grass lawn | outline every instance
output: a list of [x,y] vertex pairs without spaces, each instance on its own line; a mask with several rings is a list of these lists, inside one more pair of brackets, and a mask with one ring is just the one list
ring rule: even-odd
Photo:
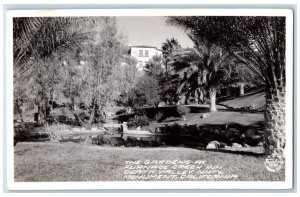
[[258,124],[261,124],[264,120],[264,114],[262,113],[255,113],[241,112],[231,111],[221,106],[217,106],[218,110],[218,111],[211,113],[209,117],[204,119],[201,119],[199,113],[188,113],[186,116],[186,121],[181,118],[177,118],[177,120],[167,122],[157,123],[153,123],[152,122],[153,126],[158,126],[166,124],[173,124],[175,123],[180,124],[195,125],[193,124],[202,125],[217,125],[234,124],[238,124],[247,126],[249,125],[258,126]]
[[213,165],[222,165],[226,174],[235,174],[239,177],[234,180],[251,181],[284,181],[284,168],[277,172],[268,172],[264,166],[265,157],[250,156],[226,153],[202,151],[194,149],[176,147],[142,148],[133,147],[129,148],[123,147],[103,147],[92,145],[85,145],[69,143],[23,143],[16,144],[14,151],[15,181],[19,182],[38,181],[119,181],[124,180],[123,173],[125,164],[124,161],[149,160],[204,160]]
[[260,108],[264,107],[266,102],[265,97],[265,92],[259,91],[257,92],[252,92],[245,94],[245,95],[234,98],[231,98],[225,101],[224,101],[220,103],[235,108],[240,108],[244,107],[255,106],[255,108]]

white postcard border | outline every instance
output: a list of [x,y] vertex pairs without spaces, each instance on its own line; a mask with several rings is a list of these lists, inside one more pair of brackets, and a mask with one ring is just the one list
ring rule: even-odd
[[[7,124],[7,172],[8,190],[54,190],[71,189],[75,190],[82,189],[169,189],[291,189],[293,185],[293,94],[293,18],[293,14],[292,10],[286,9],[102,9],[92,10],[78,9],[74,10],[70,9],[62,10],[9,10],[6,15],[7,23],[6,33],[8,42],[7,43],[7,62],[6,66],[8,77],[6,93],[4,89],[4,91],[8,98],[6,103],[8,111],[4,114],[9,122]],[[214,182],[204,181],[182,181],[144,182],[143,181],[135,182],[126,181],[98,182],[14,182],[14,159],[13,132],[13,74],[12,22],[12,17],[30,16],[122,16],[173,16],[171,15],[185,16],[189,15],[210,16],[214,15],[223,16],[286,16],[286,58],[286,132],[286,166],[285,181],[276,181],[272,182],[268,181],[218,181]]]

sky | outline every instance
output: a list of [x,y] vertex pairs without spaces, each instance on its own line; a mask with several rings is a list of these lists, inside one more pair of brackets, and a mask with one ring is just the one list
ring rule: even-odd
[[177,27],[170,26],[165,23],[165,18],[157,16],[133,16],[131,17],[116,17],[117,25],[121,33],[123,33],[126,38],[127,44],[132,45],[148,45],[156,47],[160,49],[163,43],[168,39],[174,38],[178,40],[179,44],[183,47],[193,47],[193,43],[189,38],[184,32],[184,31]]

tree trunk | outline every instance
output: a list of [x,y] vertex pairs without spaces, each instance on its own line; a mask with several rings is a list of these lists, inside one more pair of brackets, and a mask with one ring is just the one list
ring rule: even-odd
[[240,83],[239,85],[240,91],[240,95],[244,95],[244,83]]
[[86,129],[89,130],[91,129],[94,119],[95,115],[95,107],[93,107],[91,113],[89,120],[86,126]]
[[186,95],[185,98],[184,104],[187,105],[189,104],[189,95]]
[[19,100],[17,99],[15,103],[15,106],[18,114],[19,114],[21,122],[22,124],[24,122],[23,119],[22,111],[20,107]]
[[75,118],[79,123],[81,127],[85,127],[86,129],[86,124],[83,122],[79,116],[79,115],[76,114],[75,110],[71,109],[70,110],[74,116]]
[[40,101],[38,104],[38,119],[37,123],[40,124],[41,124],[43,119],[44,119],[44,113],[43,106]]
[[285,136],[285,102],[284,98],[285,96],[285,92],[284,88],[280,87],[279,88],[269,92],[267,88],[266,99],[265,121],[266,125],[266,145],[265,147],[268,154],[276,154],[283,157],[284,158]]
[[215,88],[211,88],[210,93],[210,112],[217,111],[216,104],[216,89]]

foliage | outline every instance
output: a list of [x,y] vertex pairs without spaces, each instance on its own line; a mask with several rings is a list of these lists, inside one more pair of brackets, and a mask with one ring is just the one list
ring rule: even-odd
[[172,53],[176,52],[177,51],[182,49],[180,44],[179,43],[177,39],[174,38],[168,39],[163,43],[161,49],[162,47],[163,56],[165,63],[164,62],[166,75],[170,72],[170,68],[169,64],[168,64],[172,57]]
[[127,122],[128,127],[130,127],[135,128],[140,126],[141,127],[149,125],[150,121],[145,115],[138,115],[134,116],[134,118],[129,119],[128,124]]
[[185,116],[188,112],[188,111],[187,107],[181,105],[177,105],[176,107],[176,111],[182,116]]
[[279,86],[284,85],[285,81],[285,17],[230,17],[207,16],[205,17],[169,17],[167,22],[182,27],[192,37],[199,38],[204,40],[209,43],[213,43],[231,51],[240,61],[244,62],[249,69],[256,74],[256,77],[264,81],[268,87],[271,86],[273,90]]
[[138,77],[138,71],[136,67],[137,61],[136,59],[130,57],[126,57],[124,62],[120,65],[117,65],[112,71],[112,73],[109,80],[111,85],[110,87],[114,89],[116,94],[115,97],[116,103],[123,105],[125,107],[129,108],[131,107],[130,100],[130,92],[134,87],[136,83],[136,81]]
[[[119,96],[119,92],[110,86],[116,81],[112,76],[115,67],[121,64],[124,52],[123,40],[121,35],[117,31],[115,19],[111,17],[61,17],[55,17],[51,18],[46,17],[42,18],[15,18],[14,23],[14,80],[16,88],[14,90],[16,100],[21,97],[34,102],[40,106],[39,111],[45,111],[49,102],[53,103],[53,101],[68,104],[75,113],[75,109],[79,104],[87,106],[91,114],[89,124],[90,125],[95,117],[99,116],[104,112],[104,107],[110,105],[110,101],[114,100]],[[21,102],[15,102],[19,106]]]
[[128,97],[129,95],[128,106],[129,106],[135,109],[142,108],[140,107],[147,106],[153,106],[157,107],[158,105],[161,100],[159,94],[159,85],[157,79],[153,77],[145,75],[138,78],[134,88],[130,91]]

